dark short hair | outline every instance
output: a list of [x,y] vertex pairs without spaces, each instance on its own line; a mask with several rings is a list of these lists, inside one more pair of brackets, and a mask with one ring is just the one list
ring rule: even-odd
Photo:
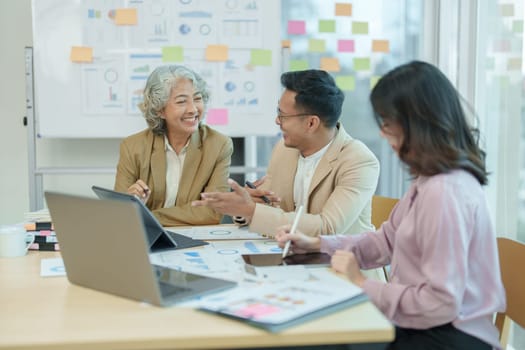
[[371,92],[370,99],[378,125],[381,126],[384,121],[390,121],[401,126],[404,134],[404,140],[399,151],[400,159],[409,167],[411,174],[429,176],[448,172],[454,169],[463,169],[475,176],[482,186],[487,183],[487,172],[485,168],[485,153],[478,147],[479,131],[469,125],[464,112],[459,94],[452,84],[440,70],[431,64],[419,61],[413,61],[395,68],[381,78]]
[[317,115],[325,126],[330,127],[335,127],[341,114],[342,106],[345,97],[343,93],[337,86],[333,78],[324,70],[308,70],[288,72],[281,74],[281,83],[286,89],[297,93],[295,100],[296,105],[301,112],[310,113]]

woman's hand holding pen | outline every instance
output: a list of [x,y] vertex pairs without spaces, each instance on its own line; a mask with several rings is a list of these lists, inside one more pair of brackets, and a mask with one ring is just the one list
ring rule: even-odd
[[149,188],[145,182],[143,180],[139,179],[133,184],[129,187],[127,191],[128,193],[137,197],[144,203],[146,203],[150,196],[151,192]]
[[[291,225],[286,225],[278,228],[275,237],[280,247],[283,248],[289,240],[291,243],[291,248],[295,254],[302,254],[310,252],[316,252],[320,251],[320,237],[314,237],[308,236],[296,230],[295,233],[290,234]],[[348,251],[338,250],[332,255],[331,264],[332,268],[337,272],[341,273],[348,277],[355,285],[361,287],[366,279],[366,278],[362,273],[355,255]]]
[[278,228],[275,237],[279,245],[283,249],[287,241],[291,241],[291,250],[296,254],[303,254],[309,252],[316,252],[320,251],[320,238],[308,236],[301,232],[297,230],[292,234],[290,235],[291,225],[285,225]]

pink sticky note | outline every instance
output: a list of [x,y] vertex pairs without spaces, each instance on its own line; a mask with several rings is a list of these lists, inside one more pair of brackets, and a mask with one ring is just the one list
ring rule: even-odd
[[292,20],[288,21],[288,34],[305,34],[306,30],[306,26],[305,21],[295,20]]
[[207,124],[212,125],[227,125],[228,123],[228,109],[209,109],[207,112],[207,116],[206,120]]
[[355,51],[354,44],[354,40],[338,40],[338,52],[353,52]]

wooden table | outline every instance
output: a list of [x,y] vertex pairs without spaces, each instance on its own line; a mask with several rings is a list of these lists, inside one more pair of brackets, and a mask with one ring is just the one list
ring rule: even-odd
[[394,334],[393,327],[370,301],[303,324],[277,334],[272,334],[236,321],[184,307],[159,308],[70,284],[65,277],[40,277],[40,260],[44,258],[61,257],[59,252],[32,252],[26,256],[13,258],[0,258],[0,349],[205,349],[230,349],[242,347],[291,346],[311,344],[385,342],[393,340]]

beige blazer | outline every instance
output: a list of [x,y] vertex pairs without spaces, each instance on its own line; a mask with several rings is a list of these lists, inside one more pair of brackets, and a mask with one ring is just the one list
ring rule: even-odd
[[[376,189],[379,175],[379,162],[372,152],[361,142],[352,138],[347,134],[342,125],[337,124],[338,131],[332,143],[321,159],[313,176],[308,193],[308,205],[299,222],[298,229],[308,235],[315,236],[322,234],[351,234],[374,230],[371,221],[371,199]],[[297,168],[299,153],[298,149],[286,147],[282,140],[275,146],[268,168],[266,181],[261,185],[262,189],[274,191],[281,199],[280,207],[274,207],[263,204],[257,204],[249,229],[251,231],[273,236],[278,226],[292,223],[295,207],[293,197],[294,180]]]
[[146,182],[152,192],[146,204],[164,226],[218,224],[222,216],[211,209],[206,207],[191,207],[191,201],[200,199],[200,193],[210,191],[229,191],[229,186],[227,182],[233,149],[232,139],[201,123],[198,129],[191,137],[188,147],[182,171],[175,207],[164,208],[166,189],[166,160],[164,136],[155,134],[147,129],[124,139],[120,146],[120,157],[117,167],[115,186],[116,191],[125,192],[136,180],[141,179]]

